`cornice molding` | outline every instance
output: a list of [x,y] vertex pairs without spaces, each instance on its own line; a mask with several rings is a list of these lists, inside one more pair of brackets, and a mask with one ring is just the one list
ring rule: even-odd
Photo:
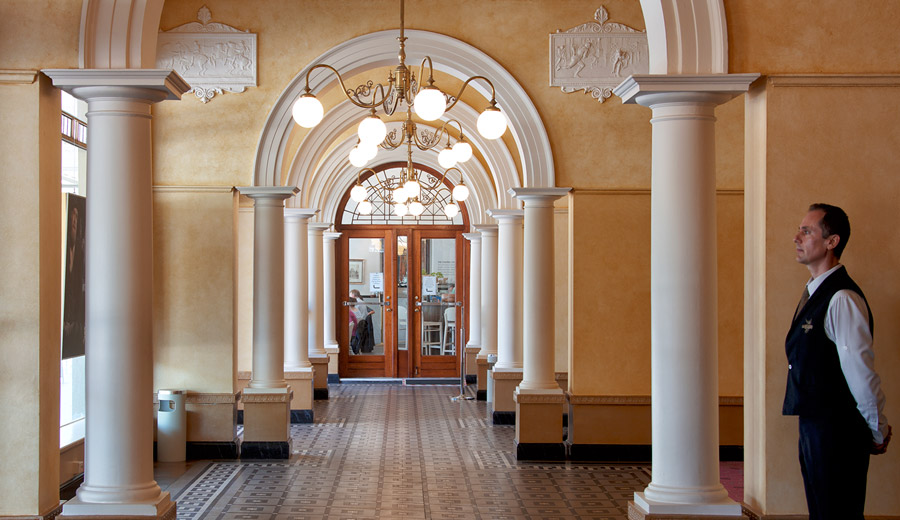
[[36,81],[39,71],[35,70],[24,70],[4,69],[0,69],[0,84],[32,84]]
[[152,187],[153,192],[170,193],[230,193],[235,190],[235,186],[170,186],[156,185]]
[[870,75],[860,74],[788,74],[786,75],[772,75],[766,76],[766,81],[774,87],[900,87],[900,74],[874,74]]

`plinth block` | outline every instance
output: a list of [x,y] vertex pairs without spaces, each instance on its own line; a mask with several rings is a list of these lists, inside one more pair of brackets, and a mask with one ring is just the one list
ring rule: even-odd
[[292,390],[288,387],[283,389],[258,389],[248,388],[244,390],[242,400],[244,404],[244,434],[242,448],[243,453],[248,442],[288,442],[290,438],[289,426],[290,422],[290,403],[292,396]]

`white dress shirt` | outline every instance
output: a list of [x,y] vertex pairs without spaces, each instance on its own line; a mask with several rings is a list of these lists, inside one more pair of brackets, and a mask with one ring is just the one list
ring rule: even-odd
[[[869,317],[867,304],[859,294],[850,290],[840,290],[832,298],[829,304],[825,320],[825,331],[828,338],[836,344],[841,368],[851,393],[855,400],[859,411],[871,429],[874,442],[878,444],[882,443],[888,430],[888,423],[884,414],[885,396],[880,387],[880,378],[874,369],[873,337],[869,328]],[[842,265],[838,264],[827,272],[806,282],[808,291],[811,296],[827,277]]]

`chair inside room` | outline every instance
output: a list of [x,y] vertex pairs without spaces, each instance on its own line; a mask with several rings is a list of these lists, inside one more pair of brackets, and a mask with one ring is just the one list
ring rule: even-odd
[[456,325],[455,321],[456,315],[456,307],[449,307],[444,310],[443,331],[441,341],[441,355],[456,355]]

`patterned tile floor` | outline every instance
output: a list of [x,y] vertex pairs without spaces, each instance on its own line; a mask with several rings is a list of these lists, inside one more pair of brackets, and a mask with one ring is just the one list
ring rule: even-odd
[[[650,465],[546,463],[516,463],[513,426],[489,426],[485,402],[453,402],[449,397],[458,394],[458,386],[412,386],[376,384],[347,384],[330,386],[330,400],[315,402],[315,424],[291,425],[294,455],[287,461],[202,461],[156,465],[156,479],[178,502],[178,519],[374,519],[378,518],[445,519],[552,519],[556,518],[627,519],[627,502],[650,482]],[[740,467],[729,468],[732,474],[740,474]]]

